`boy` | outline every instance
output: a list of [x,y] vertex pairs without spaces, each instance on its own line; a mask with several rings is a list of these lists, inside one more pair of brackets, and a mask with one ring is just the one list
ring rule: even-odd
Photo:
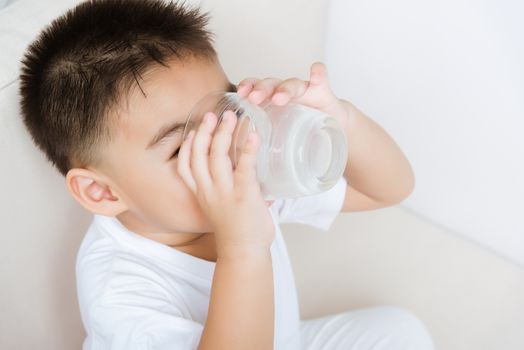
[[[177,4],[150,0],[86,1],[53,22],[29,48],[23,61],[20,94],[24,121],[36,144],[64,176],[71,195],[94,216],[77,256],[77,284],[81,316],[87,334],[83,349],[352,349],[432,349],[431,341],[422,324],[409,313],[392,307],[350,312],[301,323],[292,271],[278,222],[302,222],[327,230],[339,211],[369,210],[398,203],[412,191],[414,180],[409,164],[390,136],[348,102],[336,98],[329,88],[325,67],[320,63],[312,64],[310,81],[247,78],[236,86],[228,80],[213,49],[211,35],[206,29],[207,15]],[[219,126],[213,114],[183,141],[180,134],[187,115],[196,102],[210,92],[219,90],[235,91],[257,105],[268,100],[283,105],[291,101],[317,108],[337,118],[346,129],[351,157],[343,178],[328,192],[291,200],[263,201],[255,174],[255,161],[260,139],[253,133],[234,170],[227,155],[236,118],[231,111]],[[366,152],[372,149],[376,151],[372,160]],[[383,173],[388,173],[388,182],[383,181]]]

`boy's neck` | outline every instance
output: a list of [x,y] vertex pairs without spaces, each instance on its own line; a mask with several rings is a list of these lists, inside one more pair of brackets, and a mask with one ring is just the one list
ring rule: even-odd
[[173,248],[199,258],[209,261],[216,262],[217,258],[216,246],[214,237],[214,233],[204,233],[198,238],[191,242],[187,244],[178,245],[172,246]]
[[116,216],[116,217],[128,230],[147,238],[184,252],[191,255],[210,261],[216,261],[216,247],[213,232],[199,233],[165,233],[151,232],[151,230],[133,216],[128,213],[123,213]]

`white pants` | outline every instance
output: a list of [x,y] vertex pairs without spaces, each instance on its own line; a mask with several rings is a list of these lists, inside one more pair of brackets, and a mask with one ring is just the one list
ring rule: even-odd
[[322,317],[309,320],[301,320],[300,333],[301,349],[306,350],[417,350],[433,350],[434,346],[430,335],[422,322],[411,313],[401,308],[389,306],[376,307],[356,310]]

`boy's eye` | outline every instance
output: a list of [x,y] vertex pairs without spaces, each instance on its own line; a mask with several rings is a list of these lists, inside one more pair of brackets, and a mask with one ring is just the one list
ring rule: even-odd
[[168,160],[170,160],[178,156],[178,155],[180,148],[181,147],[177,147],[177,149],[176,149]]

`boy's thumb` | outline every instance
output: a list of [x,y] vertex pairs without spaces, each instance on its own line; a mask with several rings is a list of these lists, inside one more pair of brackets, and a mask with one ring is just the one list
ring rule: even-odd
[[328,77],[327,68],[322,62],[316,62],[314,63],[313,63],[310,69],[310,83],[313,85],[320,85],[327,82],[328,81]]

